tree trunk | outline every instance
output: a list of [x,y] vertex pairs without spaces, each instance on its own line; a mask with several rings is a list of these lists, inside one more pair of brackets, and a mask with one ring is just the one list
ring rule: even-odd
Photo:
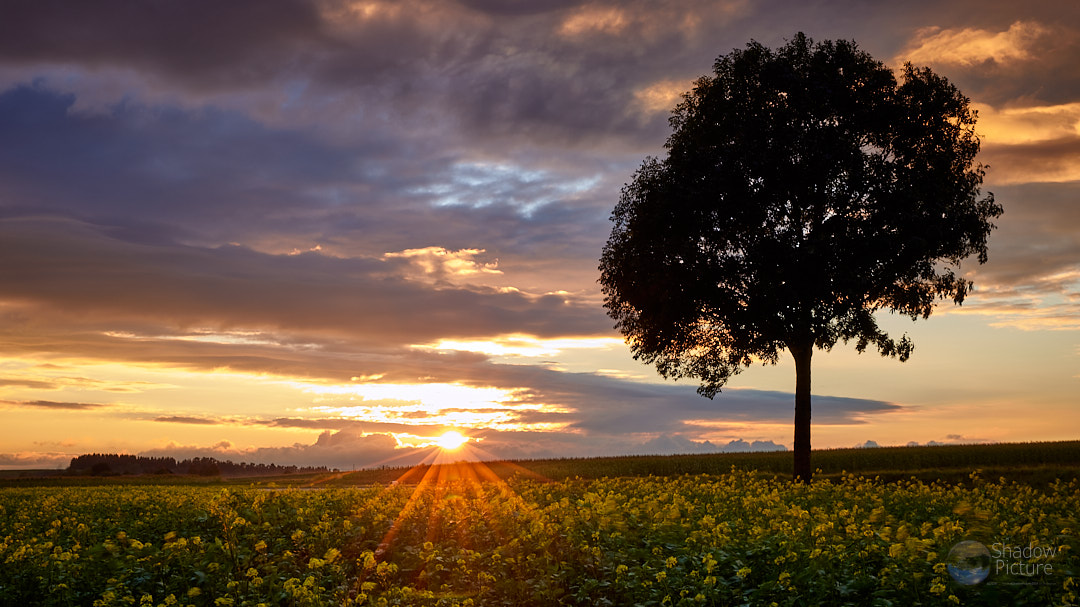
[[813,346],[788,346],[795,361],[796,371],[795,405],[794,422],[794,461],[793,480],[797,482],[810,483],[812,478],[811,457],[811,362]]

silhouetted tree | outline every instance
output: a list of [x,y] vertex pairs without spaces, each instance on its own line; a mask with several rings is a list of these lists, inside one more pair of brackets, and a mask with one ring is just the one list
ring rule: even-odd
[[111,467],[108,463],[104,462],[100,462],[93,465],[90,469],[92,474],[96,476],[102,476],[107,475],[112,473]]
[[68,472],[76,474],[89,472],[93,474],[171,474],[176,473],[209,476],[225,475],[240,476],[268,475],[273,474],[327,472],[326,466],[310,467],[282,466],[241,462],[237,464],[228,460],[220,461],[210,457],[198,457],[177,462],[173,457],[156,458],[121,454],[84,454],[71,459]]
[[713,76],[702,77],[673,112],[666,159],[647,158],[624,189],[612,215],[613,228],[599,265],[606,307],[637,359],[653,364],[665,378],[699,378],[699,393],[712,399],[729,378],[754,361],[775,364],[784,348],[793,356],[796,368],[794,471],[797,480],[810,481],[811,352],[853,340],[859,353],[873,344],[881,354],[907,360],[914,346],[906,335],[894,341],[877,325],[874,312],[888,309],[915,319],[929,316],[938,298],[961,304],[973,283],[956,273],[963,258],[973,255],[985,263],[991,220],[1003,212],[990,193],[979,199],[985,168],[973,162],[980,146],[969,100],[944,78],[927,69],[904,65],[899,76],[848,41],[814,43],[801,33],[776,51],[754,42],[717,59]]
[[197,457],[191,459],[187,466],[187,470],[189,474],[200,476],[219,476],[221,471],[217,461],[212,458],[207,458]]

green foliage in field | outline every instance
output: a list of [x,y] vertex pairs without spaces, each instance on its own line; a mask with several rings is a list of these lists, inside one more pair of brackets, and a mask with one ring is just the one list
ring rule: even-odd
[[[936,481],[965,482],[973,469],[981,469],[987,478],[1003,478],[1044,488],[1057,479],[1067,480],[1080,479],[1080,441],[990,444],[819,450],[814,452],[815,478],[838,478],[847,471],[870,477],[879,476],[885,480],[906,480],[914,476],[926,482]],[[674,476],[688,474],[722,474],[733,468],[755,471],[760,475],[790,478],[792,474],[792,457],[786,451],[658,456],[654,455],[486,462],[492,473],[505,480],[515,475],[558,480],[574,478],[592,479],[623,476]],[[394,481],[417,482],[428,472],[425,467],[407,468],[403,467],[355,471],[328,480],[329,484],[346,485],[386,484]]]
[[[1042,492],[1023,485],[982,482],[975,476],[966,487],[910,482],[883,483],[850,476],[803,486],[734,471],[724,475],[585,480],[486,482],[449,481],[366,489],[276,490],[209,487],[115,487],[17,488],[0,490],[0,605],[553,605],[831,605],[1076,604],[1077,514],[1080,510],[1080,485],[1055,483]],[[962,586],[952,580],[943,561],[952,545],[964,539],[1018,546],[1053,547],[1052,572],[1026,578],[997,573],[978,586]]]

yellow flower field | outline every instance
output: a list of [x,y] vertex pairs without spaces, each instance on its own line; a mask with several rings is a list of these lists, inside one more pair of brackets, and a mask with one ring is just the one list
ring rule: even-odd
[[[884,483],[852,476],[805,486],[734,471],[720,476],[647,477],[541,482],[533,480],[424,482],[419,485],[348,489],[284,490],[143,486],[0,489],[0,605],[557,605],[835,605],[1076,604],[1078,484],[1057,483],[1045,491],[977,479],[960,487],[916,482]],[[991,551],[988,578],[978,583],[959,583],[946,560],[952,547],[962,540],[977,540]]]

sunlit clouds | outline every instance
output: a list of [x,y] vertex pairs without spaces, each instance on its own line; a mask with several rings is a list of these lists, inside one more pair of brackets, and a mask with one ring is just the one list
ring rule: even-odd
[[416,346],[418,348],[436,350],[455,350],[473,352],[496,356],[538,357],[556,355],[565,350],[583,349],[590,350],[598,350],[614,348],[622,344],[622,340],[614,337],[594,337],[542,339],[533,336],[521,334],[511,334],[480,341],[442,340],[430,345]]
[[609,35],[616,35],[620,33],[629,25],[630,21],[625,11],[613,6],[601,7],[584,7],[567,17],[562,23],[559,29],[559,33],[568,36],[578,36],[593,33],[599,33]]
[[976,104],[975,108],[979,113],[979,134],[985,145],[1003,145],[1028,144],[1080,137],[1080,102],[1066,104],[1037,106],[1023,106],[1000,108]]
[[1004,32],[977,28],[942,28],[938,26],[931,26],[918,30],[908,48],[904,49],[898,56],[903,59],[919,65],[940,63],[967,66],[987,62],[1005,65],[1038,59],[1032,48],[1041,38],[1052,34],[1052,29],[1035,21],[1015,21]]
[[84,3],[44,0],[8,6],[0,23],[0,425],[0,467],[61,467],[81,452],[119,452],[340,467],[418,463],[438,452],[461,458],[553,457],[783,448],[790,443],[792,372],[786,357],[778,367],[752,366],[712,401],[697,396],[694,381],[664,382],[631,356],[603,309],[596,266],[620,189],[645,157],[662,155],[670,111],[719,56],[754,39],[774,47],[801,30],[814,39],[850,38],[888,65],[930,65],[973,99],[988,187],[1006,210],[990,240],[990,263],[961,268],[977,285],[961,309],[947,305],[916,325],[881,315],[897,336],[909,331],[918,349],[907,364],[860,356],[841,346],[815,358],[815,446],[949,442],[949,435],[994,440],[1075,439],[1080,289],[1080,9],[1072,2],[1047,7],[1004,2],[940,5],[676,0],[668,3],[549,0],[535,2],[282,0]]
[[664,80],[646,86],[635,91],[634,96],[643,112],[650,113],[661,113],[668,114],[682,100],[682,95],[692,89],[692,83],[688,81]]
[[405,425],[445,426],[518,430],[545,429],[547,425],[523,423],[519,418],[522,412],[561,409],[533,403],[518,403],[515,394],[519,391],[487,387],[474,387],[457,384],[426,383],[409,385],[381,383],[329,386],[298,386],[301,390],[318,395],[311,410],[324,415],[377,423],[389,423]]
[[476,274],[503,274],[498,268],[497,260],[490,262],[478,262],[475,258],[486,251],[482,249],[464,249],[456,251],[449,251],[444,248],[435,246],[416,249],[409,249],[399,252],[391,252],[384,255],[384,259],[390,259],[399,258],[408,260],[417,266],[427,274],[459,276],[468,276]]

